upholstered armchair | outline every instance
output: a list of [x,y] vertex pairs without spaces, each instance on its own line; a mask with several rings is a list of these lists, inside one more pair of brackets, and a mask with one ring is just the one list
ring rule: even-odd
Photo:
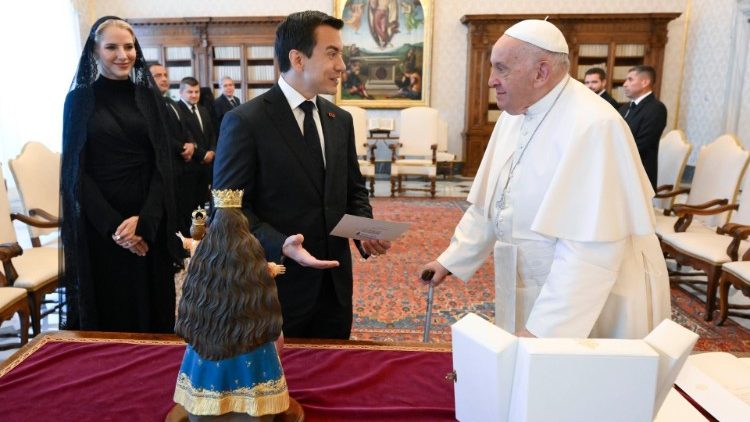
[[[750,241],[746,240],[750,230],[745,225],[750,223],[750,194],[740,196],[740,203],[719,205],[703,208],[692,208],[685,205],[674,208],[682,225],[676,226],[680,231],[664,233],[661,239],[662,248],[666,255],[676,260],[677,264],[686,265],[705,273],[706,282],[694,279],[695,273],[676,271],[670,273],[671,282],[689,285],[695,290],[706,295],[706,309],[704,317],[707,321],[712,319],[723,265],[736,260],[750,249]],[[722,225],[715,231],[685,231],[681,228],[690,223],[694,216],[705,216],[718,215],[724,213],[731,213],[731,222]]]
[[[656,194],[670,192],[679,188],[687,161],[692,149],[692,145],[687,140],[684,133],[680,130],[676,129],[667,133],[660,141],[658,155],[658,169]],[[654,198],[654,206],[657,213],[663,213],[663,209],[669,209],[673,206],[677,196],[670,196],[665,198]]]
[[[725,263],[722,267],[722,273],[719,283],[719,291],[720,313],[719,317],[716,322],[717,325],[722,325],[726,320],[728,316],[735,316],[745,318],[750,318],[750,313],[733,311],[729,309],[750,310],[750,305],[734,304],[729,304],[729,289],[732,285],[745,296],[750,297],[750,257],[747,253],[742,257],[742,261],[736,261]],[[750,227],[746,227],[750,232]]]
[[17,220],[36,227],[48,229],[59,227],[57,222],[10,212],[10,207],[1,166],[0,164],[0,260],[2,264],[2,278],[0,278],[0,287],[9,286],[25,289],[28,299],[33,335],[39,334],[41,327],[41,310],[42,302],[46,294],[53,292],[57,288],[59,267],[59,247],[34,247],[22,250],[18,243],[12,220]]
[[428,107],[412,107],[401,110],[400,119],[400,131],[398,143],[389,145],[392,151],[391,174],[391,196],[395,196],[396,192],[402,193],[407,189],[402,186],[402,178],[407,175],[415,175],[427,177],[431,186],[427,189],[417,188],[409,188],[409,190],[428,191],[434,199],[436,191],[437,157],[437,148],[439,124],[438,110]]
[[354,106],[344,106],[340,107],[352,115],[355,137],[356,155],[357,153],[360,171],[365,180],[369,182],[369,186],[370,196],[374,196],[375,168],[375,155],[376,144],[369,145],[367,137],[367,116],[366,112],[363,108]]
[[[61,154],[52,151],[39,142],[27,142],[17,157],[8,161],[9,166],[19,192],[24,210],[27,215],[51,222],[58,222],[59,205],[60,167]],[[41,236],[49,235],[44,246],[57,246],[58,234],[57,225],[43,228],[31,225],[27,225],[33,246],[38,247],[42,245]]]
[[719,137],[708,145],[701,147],[695,169],[695,173],[690,188],[676,188],[670,191],[657,194],[655,198],[664,199],[672,198],[678,195],[686,194],[687,198],[684,204],[676,204],[669,208],[665,208],[662,214],[656,214],[656,233],[661,239],[665,234],[677,231],[692,231],[711,232],[728,221],[729,215],[729,208],[718,213],[705,213],[689,212],[692,224],[679,221],[676,212],[682,207],[688,206],[690,210],[703,209],[727,204],[735,200],[750,155],[733,135],[726,134]]
[[453,167],[456,159],[456,155],[448,152],[448,123],[443,119],[439,117],[438,124],[438,137],[436,158],[438,169],[442,169],[444,178],[447,176],[453,176]]

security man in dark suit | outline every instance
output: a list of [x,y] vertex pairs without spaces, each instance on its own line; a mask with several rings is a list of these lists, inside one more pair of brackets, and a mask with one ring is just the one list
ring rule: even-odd
[[623,105],[619,111],[629,126],[634,138],[645,170],[653,188],[656,189],[658,165],[658,156],[659,142],[663,131],[666,125],[667,113],[665,105],[656,98],[652,91],[656,76],[653,66],[641,65],[630,69],[623,85],[625,95],[631,100],[628,104]]
[[188,202],[183,204],[181,198],[191,194],[193,187],[183,181],[183,175],[191,160],[195,151],[195,144],[191,139],[185,119],[181,119],[178,104],[169,97],[168,92],[170,87],[167,69],[162,65],[157,63],[149,66],[150,72],[162,96],[166,112],[173,159],[173,179],[175,183],[175,193],[177,200],[177,228],[184,236],[189,236],[189,229],[191,221],[191,212],[195,207]]
[[[314,10],[290,14],[276,29],[275,54],[282,74],[277,83],[267,92],[224,114],[214,171],[214,187],[218,189],[244,189],[243,208],[254,234],[263,246],[268,260],[279,262],[285,256],[286,274],[276,277],[279,299],[282,307],[284,335],[291,337],[348,339],[352,324],[352,261],[348,240],[328,235],[345,213],[371,218],[372,213],[367,191],[357,163],[352,116],[318,94],[334,94],[345,66],[342,57],[341,20]],[[359,248],[364,257],[386,253],[391,242],[370,240],[361,242]]]
[[214,108],[219,126],[225,114],[232,109],[240,105],[240,99],[234,95],[235,89],[235,85],[233,79],[227,76],[226,76],[221,79],[222,94],[214,100]]
[[613,106],[615,109],[619,109],[619,103],[606,91],[606,83],[607,79],[605,71],[597,66],[586,71],[584,79],[584,85],[599,95],[603,99]]
[[181,119],[185,121],[190,137],[193,141],[195,150],[184,171],[181,183],[185,188],[185,196],[177,199],[186,205],[193,209],[208,202],[210,197],[209,188],[211,183],[212,165],[215,154],[216,134],[210,112],[199,104],[200,94],[199,82],[194,77],[184,77],[180,83],[180,100],[178,104]]

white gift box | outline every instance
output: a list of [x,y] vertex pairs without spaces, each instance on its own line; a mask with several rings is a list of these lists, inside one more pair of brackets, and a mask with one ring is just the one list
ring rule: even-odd
[[454,385],[456,417],[460,422],[470,422],[507,421],[510,402],[515,360],[517,338],[475,314],[470,313],[452,325],[453,367],[457,377]]
[[679,387],[714,417],[723,422],[745,422],[750,421],[750,367],[740,359],[728,353],[722,352],[713,352],[693,355],[689,357],[677,378],[676,383]]
[[516,421],[539,422],[555,421],[559,422],[602,421],[644,422],[652,421],[659,355],[642,340],[597,339],[545,339],[519,338],[509,420]]
[[[452,326],[453,344],[453,363],[456,374],[455,394],[456,418],[462,422],[479,421],[483,422],[502,421],[524,422],[549,421],[625,421],[630,422],[651,421],[670,391],[673,381],[686,359],[697,339],[696,334],[666,319],[644,340],[594,339],[544,339],[518,338],[473,314],[469,314]],[[672,397],[672,410],[685,404]]]
[[699,337],[697,334],[670,320],[664,320],[648,335],[644,339],[660,356],[657,384],[657,392],[654,404],[655,417],[676,379],[680,370],[683,366]]

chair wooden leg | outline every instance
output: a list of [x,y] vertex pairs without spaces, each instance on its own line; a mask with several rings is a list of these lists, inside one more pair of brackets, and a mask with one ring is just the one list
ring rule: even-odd
[[431,177],[430,180],[430,190],[431,198],[435,199],[436,189],[436,179],[435,177]]
[[41,302],[43,297],[41,292],[28,292],[28,300],[30,311],[32,334],[33,336],[37,336],[41,330]]
[[391,184],[391,197],[395,197],[396,186],[395,182],[396,178],[395,176],[391,176],[390,180]]
[[28,343],[29,337],[29,319],[30,321],[29,309],[25,308],[26,309],[21,309],[17,312],[19,317],[20,325],[20,345],[22,346]]
[[706,313],[704,317],[704,321],[711,321],[713,318],[713,312],[715,308],[715,302],[716,302],[719,277],[721,273],[720,267],[711,266],[706,272],[707,276],[706,303]]
[[374,176],[370,176],[370,197],[374,197],[374,186],[375,178]]
[[403,177],[400,173],[397,177],[398,189],[399,194],[402,194],[404,191],[402,187],[402,181]]
[[726,274],[724,274],[720,277],[719,284],[720,306],[720,315],[717,321],[716,320],[716,325],[720,326],[725,322],[728,316],[728,294],[731,283]]

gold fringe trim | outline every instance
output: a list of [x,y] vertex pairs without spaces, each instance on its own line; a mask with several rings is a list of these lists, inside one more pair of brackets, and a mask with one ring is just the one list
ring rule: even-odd
[[273,380],[250,387],[246,387],[226,392],[203,389],[193,387],[187,375],[180,372],[174,395],[175,402],[182,405],[189,413],[196,415],[222,415],[230,412],[243,413],[253,416],[259,416],[282,413],[289,408],[289,396],[284,375],[279,380]]

